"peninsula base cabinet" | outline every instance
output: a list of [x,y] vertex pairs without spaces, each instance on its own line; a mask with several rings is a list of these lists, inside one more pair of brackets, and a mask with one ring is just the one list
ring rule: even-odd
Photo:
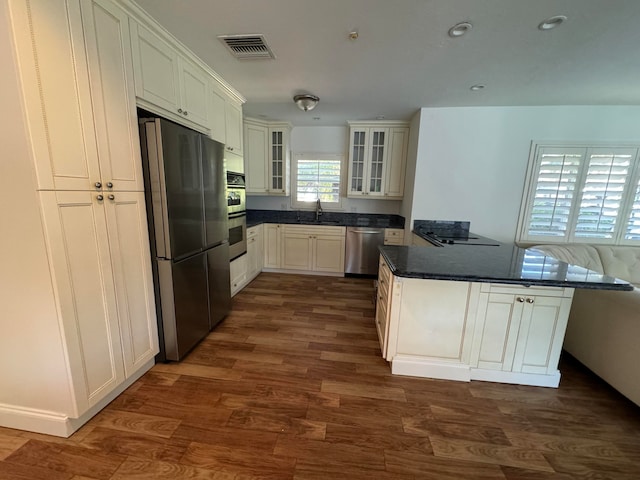
[[572,288],[552,287],[528,287],[516,285],[407,278],[397,277],[391,274],[385,261],[382,257],[379,279],[376,321],[383,357],[390,362],[393,374],[467,381],[476,380],[550,387],[558,387],[560,374],[557,368],[574,291]]

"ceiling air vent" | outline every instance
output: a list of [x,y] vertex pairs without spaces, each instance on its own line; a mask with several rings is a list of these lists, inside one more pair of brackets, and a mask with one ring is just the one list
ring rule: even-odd
[[249,35],[222,35],[218,37],[231,52],[233,56],[241,60],[250,59],[274,59],[275,56],[267,44],[262,34],[251,34]]

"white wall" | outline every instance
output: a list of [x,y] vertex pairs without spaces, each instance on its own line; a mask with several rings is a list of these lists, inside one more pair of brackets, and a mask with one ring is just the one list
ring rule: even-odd
[[4,408],[16,405],[26,408],[42,409],[65,412],[70,400],[66,371],[41,221],[33,167],[26,135],[15,63],[13,58],[7,8],[7,2],[0,2],[0,64],[3,70],[0,76],[0,103],[3,113],[0,122],[0,143],[2,150],[0,157],[0,390],[0,422],[3,418]]
[[507,242],[514,241],[529,154],[531,141],[552,141],[640,143],[640,107],[618,106],[558,106],[554,107],[489,107],[423,108],[420,113],[416,171],[413,198],[410,217],[405,214],[406,220],[415,219],[470,220],[473,232]]
[[[291,134],[291,149],[294,155],[298,153],[311,153],[342,154],[345,160],[344,164],[343,179],[346,186],[348,162],[348,126],[342,127],[293,127]],[[343,197],[341,211],[345,212],[395,214],[399,214],[401,202],[385,200],[368,200],[354,199]],[[254,209],[291,210],[291,197],[258,196],[247,196],[247,208]]]

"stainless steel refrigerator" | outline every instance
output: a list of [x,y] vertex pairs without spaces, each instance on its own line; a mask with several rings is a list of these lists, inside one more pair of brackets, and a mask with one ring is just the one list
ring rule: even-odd
[[226,194],[226,173],[224,169],[223,145],[199,133],[161,118],[140,119],[140,130],[148,212],[160,339],[159,360],[180,360],[229,313],[231,302],[229,272],[229,253]]

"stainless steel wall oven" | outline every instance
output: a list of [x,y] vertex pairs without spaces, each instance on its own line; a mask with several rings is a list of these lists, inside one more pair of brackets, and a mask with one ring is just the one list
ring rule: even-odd
[[246,233],[246,191],[245,178],[244,174],[233,172],[227,172],[227,209],[228,213],[229,245],[230,259],[232,260],[246,253],[247,242]]

